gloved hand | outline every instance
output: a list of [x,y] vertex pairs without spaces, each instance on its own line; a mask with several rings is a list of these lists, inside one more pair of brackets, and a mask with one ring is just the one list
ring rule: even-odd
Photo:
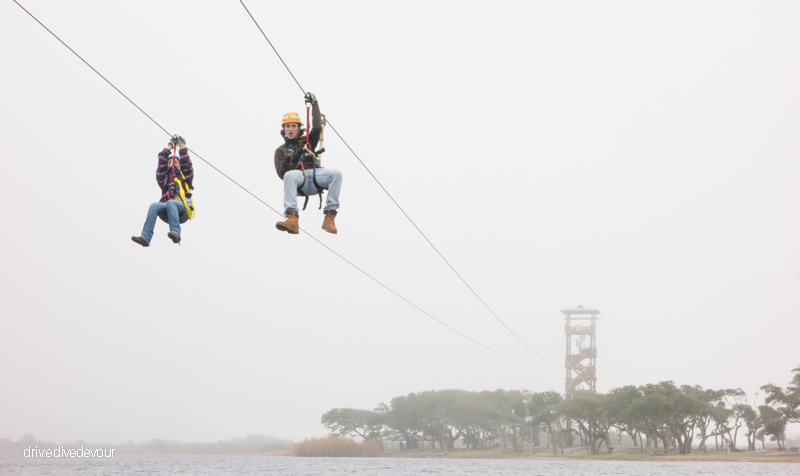
[[310,92],[307,92],[305,95],[305,102],[313,104],[317,102],[317,100],[314,94]]
[[172,148],[177,144],[177,136],[173,135],[173,136],[168,143],[168,145],[167,147],[171,149]]
[[186,147],[186,143],[185,139],[181,136],[177,136],[176,140],[179,148],[184,148]]

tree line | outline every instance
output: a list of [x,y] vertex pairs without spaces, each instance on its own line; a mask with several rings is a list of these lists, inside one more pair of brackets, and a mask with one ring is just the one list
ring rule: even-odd
[[459,439],[467,450],[492,447],[498,439],[503,450],[522,452],[524,447],[551,447],[554,454],[568,446],[585,445],[587,452],[612,451],[611,434],[626,435],[643,451],[648,446],[689,454],[693,448],[707,452],[712,438],[716,449],[727,448],[735,452],[738,436],[745,437],[747,450],[754,451],[759,440],[763,449],[767,438],[783,448],[787,423],[800,423],[800,367],[792,370],[793,377],[786,389],[769,383],[760,388],[767,394],[762,405],[755,405],[741,389],[704,389],[700,386],[676,385],[671,381],[637,386],[631,385],[613,389],[606,394],[581,392],[565,396],[555,391],[533,392],[522,390],[502,390],[474,392],[462,390],[432,390],[395,397],[387,405],[382,403],[372,410],[335,408],[322,415],[321,423],[333,433],[382,443],[386,440],[400,441],[403,449],[418,448],[425,443],[448,451]]

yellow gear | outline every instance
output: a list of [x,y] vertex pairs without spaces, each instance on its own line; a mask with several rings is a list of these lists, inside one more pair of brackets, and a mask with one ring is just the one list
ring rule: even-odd
[[183,181],[182,181],[176,177],[173,180],[178,186],[180,192],[180,196],[186,210],[189,219],[193,219],[195,216],[195,210],[192,198],[190,206],[187,202],[185,194],[191,192],[185,178],[181,170],[180,174]]

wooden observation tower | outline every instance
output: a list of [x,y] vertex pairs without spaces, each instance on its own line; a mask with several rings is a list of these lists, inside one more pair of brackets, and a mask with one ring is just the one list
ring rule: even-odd
[[565,364],[566,373],[565,390],[567,396],[581,392],[596,393],[596,322],[598,318],[599,310],[579,306],[575,308],[567,309],[561,311],[565,316],[566,351]]

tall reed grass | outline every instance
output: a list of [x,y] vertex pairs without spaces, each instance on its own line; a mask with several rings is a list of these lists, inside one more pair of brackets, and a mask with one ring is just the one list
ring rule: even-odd
[[358,443],[351,439],[341,437],[337,435],[330,435],[326,438],[315,438],[307,439],[294,445],[293,450],[294,455],[300,457],[371,457],[378,456],[381,450],[378,442],[372,441],[367,441]]

